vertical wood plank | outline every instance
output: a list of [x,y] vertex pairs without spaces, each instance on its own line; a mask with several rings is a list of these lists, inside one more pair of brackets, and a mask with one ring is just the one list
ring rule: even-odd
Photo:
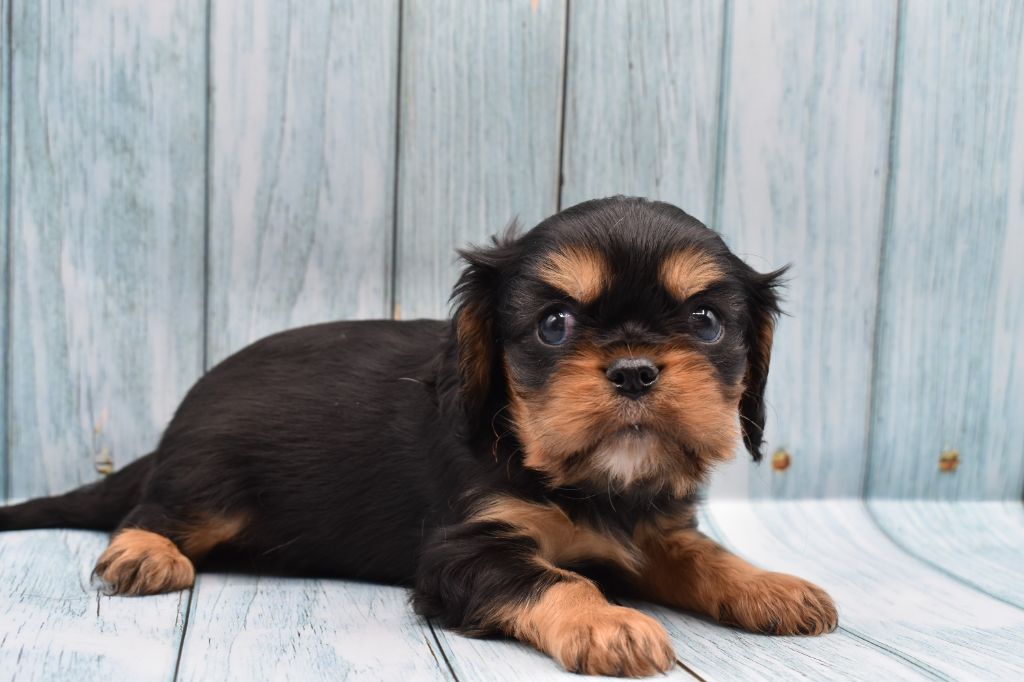
[[205,2],[198,0],[169,3],[69,3],[14,0],[13,79],[12,197],[11,462],[11,494],[25,496],[57,491],[95,478],[94,458],[111,458],[116,467],[150,450],[186,389],[201,371],[203,288],[203,186],[205,71]]
[[209,358],[212,363],[261,336],[293,326],[347,317],[379,317],[389,315],[392,251],[396,85],[398,56],[398,0],[371,3],[344,0],[243,3],[213,0],[211,32],[212,83],[210,169]]
[[[1024,114],[1024,5],[1008,0],[965,3],[906,1],[890,220],[885,240],[868,493],[874,497],[983,498],[1019,499],[1024,485],[1024,344],[1024,270],[1019,266],[1024,242]],[[946,447],[960,452],[960,466],[953,474],[940,471],[937,460]]]
[[706,222],[711,219],[715,174],[719,84],[725,4],[718,0],[678,3],[640,3],[627,0],[603,0],[570,3],[562,206],[570,206],[581,201],[616,194],[638,195],[671,202]]
[[755,268],[764,271],[793,263],[784,303],[787,314],[777,326],[767,393],[766,451],[784,447],[791,453],[791,466],[784,472],[774,472],[769,465],[753,466],[744,452],[722,473],[713,488],[714,495],[797,497],[856,496],[861,493],[866,451],[879,249],[883,219],[896,33],[896,3],[884,0],[853,4],[840,1],[735,0],[732,16],[730,70],[726,95],[720,226],[732,248]]
[[93,564],[108,542],[105,533],[55,530],[3,533],[0,537],[0,681],[55,680],[74,682],[101,682],[113,680],[160,682],[172,679],[185,622],[189,591],[140,598],[108,597],[89,586]]
[[11,43],[9,34],[11,11],[10,0],[0,0],[0,282],[2,286],[0,293],[0,497],[7,497],[7,475],[9,458],[7,393],[8,389],[8,353],[9,333],[7,325],[9,318],[10,290],[8,254],[10,227],[9,216],[10,198],[9,194],[10,182],[10,77]]
[[404,318],[444,316],[457,273],[455,249],[471,243],[482,243],[517,215],[525,228],[556,211],[565,20],[565,0],[513,0],[506,2],[467,3],[450,0],[408,0],[404,3],[401,80],[396,313]]

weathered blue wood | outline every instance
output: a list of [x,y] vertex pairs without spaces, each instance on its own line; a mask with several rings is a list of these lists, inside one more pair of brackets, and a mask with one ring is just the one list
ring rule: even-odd
[[1024,581],[1021,576],[1021,569],[1024,565],[1024,508],[1019,501],[955,502],[908,500],[873,500],[868,505],[871,515],[891,540],[916,557],[976,588],[995,597],[1024,608]]
[[446,316],[447,301],[457,274],[455,248],[484,242],[517,215],[528,228],[557,209],[560,123],[565,23],[565,0],[515,0],[501,3],[442,0],[407,0],[403,5],[395,316],[406,318]]
[[[482,682],[524,682],[556,680],[567,682],[574,680],[602,680],[606,677],[573,674],[565,671],[552,658],[525,644],[512,640],[468,638],[433,626],[437,639],[458,680],[464,682],[470,680]],[[675,667],[660,678],[684,681],[694,679],[681,668]]]
[[946,679],[1018,679],[1024,667],[1024,650],[1020,646],[1024,633],[1024,610],[993,598],[924,563],[892,543],[874,523],[861,500],[799,501],[722,501],[711,501],[707,511],[713,528],[744,557],[765,568],[796,574],[824,587],[837,602],[842,630],[917,667],[923,673]]
[[211,13],[210,196],[208,351],[211,365],[254,339],[281,329],[339,318],[376,318],[390,316],[398,50],[398,0],[368,3],[351,0],[318,0],[314,2],[243,3],[214,0]]
[[95,461],[105,460],[117,467],[152,449],[163,426],[202,367],[204,134],[205,114],[205,3],[199,0],[168,3],[14,1],[13,108],[11,226],[12,301],[11,350],[11,490],[21,496],[61,490],[96,477]]
[[189,597],[188,591],[145,598],[107,597],[90,586],[91,570],[106,544],[106,534],[80,531],[23,531],[0,534],[0,680],[66,680],[70,682],[125,680],[162,682],[173,677]]
[[684,666],[706,681],[793,679],[823,680],[836,679],[872,682],[879,680],[918,680],[935,678],[924,671],[844,631],[839,631],[823,637],[772,637],[744,632],[723,626],[706,619],[656,605],[638,603],[632,604],[654,617],[666,627],[678,657]]
[[[890,214],[884,243],[868,492],[872,497],[983,498],[1019,499],[1024,485],[1024,343],[1024,269],[1019,266],[1024,247],[1024,65],[1024,4],[1007,0],[964,3],[935,3],[926,0],[906,2],[903,20]],[[960,463],[955,473],[939,471],[939,456],[944,449],[958,450]]]
[[677,3],[640,3],[627,0],[570,2],[562,204],[563,208],[588,199],[617,194],[639,195],[672,202],[705,221],[711,220],[715,175],[721,45],[723,35],[724,3],[717,0]]
[[8,268],[9,214],[10,124],[10,69],[11,47],[9,31],[10,5],[8,0],[0,0],[0,498],[5,498],[7,489],[8,447],[8,413],[7,409],[8,369],[8,332],[7,327],[9,308],[9,272]]
[[177,680],[295,680],[299,682],[342,679],[427,680],[453,679],[427,624],[411,612],[406,589],[335,580],[292,579],[212,574],[199,576],[183,645]]
[[784,448],[790,453],[790,468],[780,473],[766,464],[754,467],[744,452],[719,478],[713,493],[724,496],[820,497],[860,495],[865,467],[879,251],[887,171],[897,3],[886,0],[856,3],[806,0],[738,0],[732,4],[725,113],[719,228],[734,251],[762,272],[793,263],[783,305],[787,313],[776,329],[767,395],[766,451]]

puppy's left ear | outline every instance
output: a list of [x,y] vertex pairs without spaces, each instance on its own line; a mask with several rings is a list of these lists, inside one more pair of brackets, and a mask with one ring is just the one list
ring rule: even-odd
[[460,250],[459,254],[466,264],[452,294],[453,307],[452,328],[461,400],[467,414],[471,419],[479,414],[494,386],[500,363],[500,335],[498,313],[500,290],[519,254],[516,223],[512,223],[501,236],[495,238],[489,247]]
[[747,354],[747,369],[744,381],[745,388],[740,400],[739,410],[744,445],[755,461],[759,461],[762,456],[761,450],[766,414],[764,394],[768,376],[775,322],[780,314],[778,289],[784,284],[783,277],[789,265],[773,272],[762,274],[750,270],[748,294],[748,305],[751,323],[746,336]]

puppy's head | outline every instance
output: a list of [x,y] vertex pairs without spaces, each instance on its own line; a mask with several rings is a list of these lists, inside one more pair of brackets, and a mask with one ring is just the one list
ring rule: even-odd
[[523,466],[541,472],[551,485],[621,492],[687,494],[706,477],[714,463],[730,457],[740,435],[753,458],[759,459],[765,415],[763,396],[778,305],[775,290],[782,271],[760,275],[732,254],[716,234],[679,209],[663,203],[618,197],[584,203],[551,217],[520,238],[511,232],[488,248],[462,252],[467,265],[455,290],[454,329],[463,402],[470,420],[480,423],[498,410],[519,443]]

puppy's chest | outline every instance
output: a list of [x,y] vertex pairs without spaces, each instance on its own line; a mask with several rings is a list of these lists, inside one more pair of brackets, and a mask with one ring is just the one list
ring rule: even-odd
[[611,564],[630,573],[637,573],[643,565],[643,553],[631,533],[624,529],[601,528],[586,522],[572,519],[564,510],[552,503],[538,503],[512,497],[502,496],[489,499],[474,516],[476,520],[502,523],[513,528],[516,533],[532,539],[538,547],[540,558],[558,566],[563,566],[584,563],[602,563]]

